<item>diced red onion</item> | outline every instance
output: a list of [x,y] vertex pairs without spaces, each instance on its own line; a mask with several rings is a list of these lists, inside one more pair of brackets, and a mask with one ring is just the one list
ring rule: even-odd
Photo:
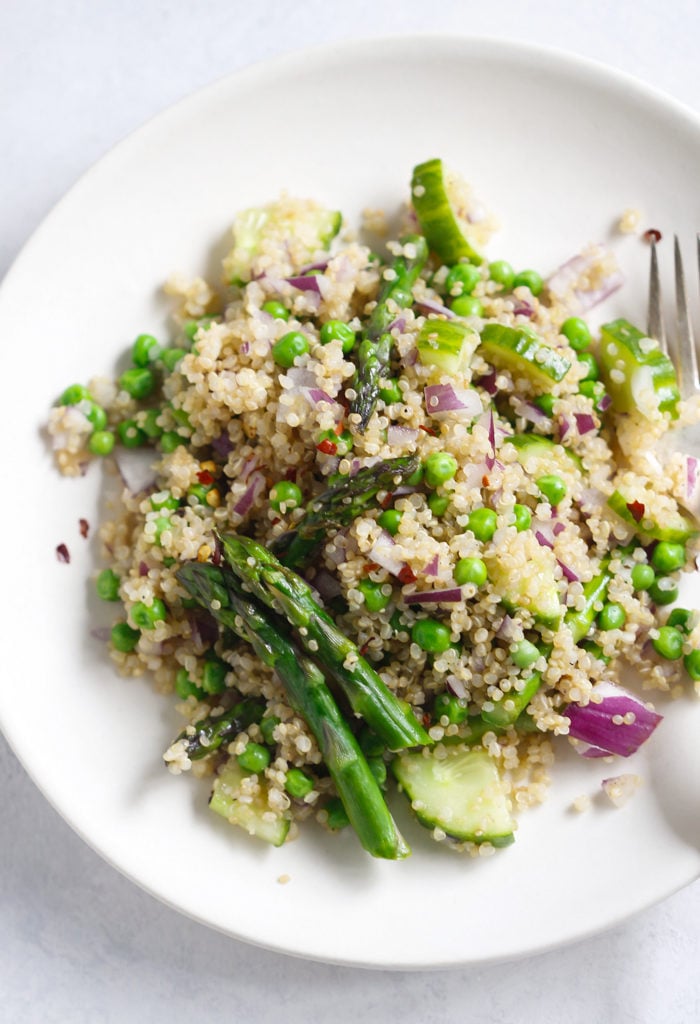
[[398,576],[407,563],[400,559],[395,550],[396,546],[394,541],[390,534],[386,531],[382,531],[369,552],[370,559],[395,576]]
[[698,472],[699,460],[693,456],[685,455],[685,470],[686,498],[690,499],[694,497],[698,484]]
[[314,270],[325,271],[329,264],[329,259],[324,261],[307,264],[300,268],[299,275],[305,275]]
[[488,439],[491,446],[491,454],[485,458],[485,463],[489,471],[493,469],[495,464],[496,450],[495,420],[492,409],[489,413]]
[[533,403],[515,397],[512,401],[512,406],[517,416],[526,420],[538,426],[548,428],[550,425],[550,418],[537,406]]
[[519,316],[532,317],[534,310],[533,306],[525,300],[521,299],[516,299],[513,311],[514,315]]
[[410,446],[414,445],[418,437],[418,430],[393,424],[387,428],[387,441],[389,445],[399,447]]
[[[563,712],[570,720],[569,735],[590,745],[604,754],[585,752],[584,756],[604,756],[612,754],[627,757],[636,752],[653,732],[663,717],[650,709],[636,696],[623,688],[609,682],[601,682],[592,687],[592,694],[603,698],[599,703],[589,703],[584,708],[572,703]],[[627,715],[634,716],[634,720],[629,722],[623,721]]]
[[559,421],[559,437],[562,441],[571,428],[570,422],[566,417],[562,416]]
[[299,275],[285,278],[285,281],[293,287],[301,291],[309,291],[314,292],[319,295],[321,294],[321,287],[319,281],[319,275]]
[[424,569],[422,574],[427,577],[436,577],[439,570],[439,557],[436,553]]
[[156,482],[156,475],[153,467],[154,455],[152,449],[140,448],[119,448],[114,451],[115,462],[122,480],[126,488],[133,494],[139,494],[155,486]]
[[580,578],[576,572],[559,559],[556,560],[565,578],[570,582],[579,582]]
[[257,498],[264,489],[266,485],[265,478],[261,472],[256,471],[251,474],[250,481],[244,493],[235,505],[233,510],[237,515],[244,516],[248,513]]
[[429,299],[422,298],[416,301],[416,305],[421,309],[429,313],[432,313],[443,316],[449,319],[455,318],[456,314],[452,310],[440,303]]
[[237,479],[241,482],[246,482],[250,475],[257,466],[257,455],[254,454],[245,460],[238,475]]
[[313,404],[317,404],[320,402],[324,402],[334,404],[334,399],[321,389],[319,388],[308,388],[308,396]]
[[605,393],[598,401],[598,410],[601,412],[605,412],[609,409],[612,404],[612,399],[609,394]]
[[250,344],[248,341],[244,341],[241,345],[239,349],[239,353],[244,356],[249,354],[250,348]]
[[406,604],[422,604],[420,605],[435,603],[460,603],[463,599],[463,593],[461,587],[455,587],[438,590],[424,591],[404,595],[403,599]]
[[92,628],[90,631],[90,635],[94,638],[102,642],[108,642],[111,637],[111,627],[106,626]]
[[148,575],[149,571],[148,565],[142,559],[139,564],[139,576],[144,577]]
[[[298,389],[305,388],[313,388],[317,387],[317,381],[315,373],[305,367],[293,366],[287,370],[285,377],[290,382]],[[294,390],[294,388],[288,390]]]
[[390,332],[396,328],[400,333],[404,331],[406,324],[406,319],[403,317],[399,317],[391,323],[387,329]]
[[[560,521],[554,523],[552,527],[552,532],[555,537],[562,533],[566,528],[565,524]],[[556,510],[553,509],[553,517]]]
[[579,435],[583,435],[596,430],[596,423],[594,417],[588,413],[579,413],[573,413]]
[[224,432],[211,441],[211,446],[215,452],[219,457],[224,458],[233,450],[234,446],[227,431]]
[[321,568],[316,573],[313,579],[313,583],[323,599],[329,601],[342,594],[342,589],[337,579],[325,569]]
[[505,614],[499,627],[496,632],[496,636],[500,639],[504,639],[508,640],[513,639],[518,627],[517,621],[509,615]]
[[456,696],[460,699],[466,700],[469,698],[463,681],[454,675],[447,676],[445,681],[447,686],[455,696]]
[[554,546],[551,540],[540,530],[535,530],[535,537],[539,544],[544,547],[551,549],[553,549]]
[[496,383],[497,379],[497,375],[496,371],[492,371],[492,372],[480,378],[477,382],[478,386],[484,389],[489,395],[494,396],[497,394],[498,390]]
[[426,410],[430,416],[440,419],[449,414],[453,414],[458,418],[473,419],[482,414],[483,408],[481,398],[473,388],[456,388],[449,384],[428,385],[424,390],[424,398]]
[[576,284],[589,269],[603,257],[607,256],[607,251],[600,246],[595,249],[576,255],[557,268],[547,280],[547,287],[550,293],[557,298],[565,300],[571,292],[577,301],[581,312],[586,312],[604,300],[624,284],[624,276],[617,269],[602,280],[600,287],[591,289],[576,288]]
[[589,743],[583,743],[579,741],[575,748],[578,754],[586,758],[594,759],[595,758],[610,757],[611,755],[609,751]]

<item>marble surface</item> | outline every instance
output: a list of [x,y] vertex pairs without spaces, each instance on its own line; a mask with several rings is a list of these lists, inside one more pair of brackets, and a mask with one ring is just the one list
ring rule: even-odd
[[[127,1021],[177,1024],[214,1017],[255,1023],[372,1019],[427,1024],[451,1020],[512,1024],[607,1021],[623,1024],[689,1024],[700,1020],[700,882],[607,933],[569,947],[510,964],[427,974],[361,971],[299,961],[235,942],[184,918],[136,888],[94,854],[45,802],[1,738],[0,775],[3,780],[3,813],[0,831],[0,1016],[6,1021],[119,1024]],[[428,7],[416,0],[358,0],[341,6],[328,0],[259,0],[254,5],[236,0],[120,0],[23,0],[22,5],[8,0],[0,5],[0,137],[3,141],[3,187],[0,191],[0,274],[4,273],[25,239],[74,180],[119,139],[170,103],[226,73],[272,55],[334,39],[382,34],[444,31],[515,38],[572,50],[634,74],[700,111],[700,79],[697,68],[700,8],[695,0],[620,0],[614,5],[595,0],[575,8],[549,0],[534,5],[512,0],[493,0],[488,4],[443,0]]]

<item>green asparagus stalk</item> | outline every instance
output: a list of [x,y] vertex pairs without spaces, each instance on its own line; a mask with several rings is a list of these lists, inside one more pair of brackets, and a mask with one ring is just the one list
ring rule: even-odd
[[249,699],[244,699],[219,715],[210,715],[194,724],[194,733],[184,730],[178,735],[174,743],[184,741],[186,754],[190,760],[197,760],[209,755],[234,738],[262,715],[263,709],[259,702]]
[[[389,859],[401,859],[411,852],[397,829],[377,783],[355,738],[341,714],[318,667],[302,654],[286,634],[285,626],[243,592],[240,584],[233,574],[210,564],[191,562],[178,569],[178,579],[196,599],[206,606],[222,625],[232,629],[250,643],[263,662],[274,669],[283,685],[291,706],[307,723],[315,737],[349,819],[365,849],[374,856]],[[226,595],[225,602],[221,600],[223,591]]]
[[609,559],[605,558],[601,564],[602,571],[583,586],[584,602],[583,608],[579,611],[570,611],[566,613],[564,620],[571,631],[575,642],[578,643],[586,637],[594,622],[597,612],[596,605],[604,603],[612,576],[608,569]]
[[[351,407],[351,413],[360,414],[359,432],[364,432],[375,407],[379,392],[379,382],[386,373],[390,362],[392,340],[389,328],[396,317],[395,308],[406,308],[412,305],[412,288],[427,260],[428,248],[426,241],[421,235],[408,235],[399,240],[405,254],[408,246],[408,254],[397,256],[384,272],[375,308],[371,315],[358,349],[356,375],[354,385],[356,396]],[[388,305],[390,301],[396,306],[391,311]]]
[[230,534],[221,537],[224,557],[237,576],[264,603],[273,608],[280,608],[289,621],[298,630],[303,647],[328,669],[343,689],[354,712],[363,718],[392,751],[418,745],[430,745],[431,739],[416,718],[410,706],[393,695],[376,672],[361,655],[356,645],[339,630],[333,621],[317,603],[308,584],[301,578],[281,564],[273,554],[251,539]]
[[383,461],[371,467],[367,467],[316,497],[308,505],[304,515],[293,530],[281,536],[271,545],[271,549],[289,569],[297,569],[306,564],[322,542],[327,538],[327,531],[331,528],[339,528],[349,524],[370,507],[377,493],[381,490],[391,491],[418,469],[419,461],[416,456],[406,456]]

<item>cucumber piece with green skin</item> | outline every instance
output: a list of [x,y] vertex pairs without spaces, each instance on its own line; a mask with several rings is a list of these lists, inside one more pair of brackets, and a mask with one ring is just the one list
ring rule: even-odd
[[511,443],[518,451],[518,461],[525,467],[530,457],[547,459],[551,463],[556,463],[558,459],[558,450],[562,448],[567,457],[579,470],[583,471],[583,464],[581,458],[576,453],[544,436],[536,434],[516,434],[504,438],[504,442]]
[[[250,280],[252,263],[266,234],[274,234],[290,217],[289,211],[281,209],[281,204],[271,204],[270,206],[245,210],[236,216],[234,231],[234,246],[224,260],[225,276],[230,284],[242,285]],[[321,208],[311,208],[299,212],[295,217],[297,228],[302,221],[309,234],[308,255],[318,249],[327,249],[342,225],[342,214],[338,211],[332,211]]]
[[698,535],[700,532],[691,521],[678,510],[673,514],[667,517],[666,521],[662,524],[648,518],[643,507],[637,510],[636,506],[644,504],[634,500],[630,500],[618,490],[615,490],[606,503],[621,518],[632,527],[638,536],[659,541],[684,544]]
[[597,614],[596,605],[605,603],[609,585],[613,577],[607,568],[609,559],[605,558],[602,564],[602,572],[585,584],[583,588],[584,603],[582,609],[578,611],[571,610],[566,613],[564,621],[569,628],[577,644],[586,637],[592,626]]
[[455,375],[467,369],[479,343],[479,334],[466,325],[456,321],[431,320],[424,324],[419,333],[417,341],[417,348],[420,361],[424,366],[433,366],[450,374]]
[[514,328],[499,324],[489,323],[482,329],[479,350],[484,359],[497,368],[508,370],[526,377],[536,386],[546,392],[551,388],[552,383],[557,383],[564,379],[571,366],[570,361],[542,341],[530,330]]
[[497,847],[506,846],[514,841],[514,822],[510,812],[508,799],[495,762],[484,748],[444,747],[439,758],[433,749],[402,753],[392,761],[391,768],[399,784],[410,800],[415,815],[424,827],[442,829],[447,835],[457,840],[478,843],[488,842]]
[[251,835],[277,847],[284,843],[290,828],[290,820],[285,817],[275,817],[268,822],[266,816],[272,813],[265,798],[266,792],[264,783],[261,779],[262,792],[256,795],[250,803],[241,801],[239,797],[243,780],[252,773],[244,771],[232,757],[222,769],[214,784],[209,805],[211,809],[232,824],[238,825]]
[[669,413],[673,419],[677,419],[680,396],[675,368],[670,360],[660,349],[657,341],[649,338],[625,319],[619,319],[601,326],[600,359],[601,373],[615,411],[625,413],[638,412],[650,419],[657,411]]
[[[544,547],[538,547],[533,550],[527,548],[527,574],[514,575],[511,564],[499,558],[498,549],[492,554],[483,556],[487,565],[489,576],[495,590],[501,594],[501,602],[509,613],[515,613],[519,609],[528,610],[536,621],[549,628],[556,628],[561,621],[562,609],[556,575],[556,559],[551,549]],[[518,534],[512,544],[523,543],[524,534]]]
[[430,248],[444,264],[453,265],[465,260],[477,265],[483,262],[482,257],[468,240],[465,230],[467,226],[457,216],[452,205],[441,159],[436,158],[424,162],[414,167],[412,175],[411,188],[412,203],[421,228]]

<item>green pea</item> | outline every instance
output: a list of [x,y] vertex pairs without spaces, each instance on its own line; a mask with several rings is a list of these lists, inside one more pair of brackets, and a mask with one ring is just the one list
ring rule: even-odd
[[111,641],[114,649],[120,652],[127,653],[133,651],[139,641],[140,635],[139,631],[130,627],[127,623],[122,621],[114,625],[111,630]]
[[495,282],[501,285],[503,289],[507,291],[511,289],[514,281],[515,273],[512,267],[507,261],[502,260],[498,260],[489,264],[489,278]]
[[154,493],[150,498],[150,502],[151,508],[155,511],[163,509],[174,510],[179,507],[180,502],[168,490],[165,490]]
[[522,639],[510,647],[510,655],[513,662],[516,666],[522,669],[527,669],[532,665],[541,657],[541,653],[537,646],[526,639]]
[[184,349],[176,347],[171,347],[162,350],[159,356],[160,362],[169,373],[173,372],[182,359],[186,354]]
[[155,543],[161,547],[162,542],[162,534],[166,531],[172,529],[172,524],[170,516],[161,515],[155,519]]
[[134,419],[128,419],[119,423],[117,427],[117,431],[121,444],[127,448],[134,448],[142,446],[146,440],[146,434],[138,426]]
[[695,681],[700,681],[700,650],[695,649],[684,657],[684,666],[689,676]]
[[148,334],[141,334],[135,340],[132,347],[132,360],[135,366],[142,368],[148,367],[150,363],[155,361],[159,356],[161,351],[161,347],[156,338]]
[[[188,497],[194,498],[194,505],[207,505],[207,495],[211,489],[211,486],[206,486],[198,483],[190,486],[187,491]],[[193,505],[192,501],[187,504]]]
[[201,684],[202,688],[206,693],[214,695],[219,694],[224,692],[226,688],[226,679],[229,669],[228,665],[218,659],[210,658],[205,661],[202,673],[202,680]]
[[96,581],[96,591],[98,596],[101,600],[113,602],[119,600],[119,592],[120,578],[113,570],[108,568],[101,571],[98,575]]
[[91,453],[98,456],[108,456],[112,451],[115,444],[115,435],[111,431],[105,430],[93,432],[88,442],[88,447]]
[[544,285],[543,279],[539,273],[531,269],[526,269],[517,273],[513,279],[512,288],[524,286],[529,289],[533,297],[537,297],[542,292]]
[[387,768],[386,763],[382,757],[376,757],[367,759],[368,766],[375,780],[380,787],[384,787],[387,779]]
[[444,495],[440,495],[436,492],[432,492],[428,497],[428,505],[433,515],[438,518],[442,517],[448,509],[450,502],[449,496]]
[[595,380],[586,379],[579,383],[578,389],[579,393],[590,399],[594,404],[594,408],[598,411],[604,411],[601,407],[603,400],[606,395],[606,391],[602,382]]
[[483,312],[483,306],[480,299],[471,295],[461,295],[454,299],[450,304],[450,308],[457,316],[464,317],[480,317]]
[[563,479],[557,475],[553,474],[548,474],[541,477],[536,481],[538,488],[545,499],[553,506],[557,506],[563,499],[566,495],[567,491],[566,485]]
[[162,563],[165,568],[170,568],[176,563],[177,559],[171,556],[166,556],[162,558]]
[[691,630],[691,623],[692,613],[690,610],[682,608],[676,608],[671,611],[667,621],[666,625],[679,629],[687,635]]
[[460,724],[466,720],[468,716],[468,709],[465,701],[458,698],[454,695],[446,693],[442,693],[436,697],[433,710],[433,717],[436,722],[440,722],[443,717],[447,718],[449,724]]
[[281,718],[271,715],[263,718],[259,724],[264,740],[268,745],[272,745],[276,742],[274,736],[274,731],[277,725],[281,724]]
[[335,446],[337,454],[341,457],[347,455],[353,446],[354,440],[350,432],[346,430],[339,434],[334,430],[330,429],[319,433],[317,440],[317,449],[324,441],[328,441]]
[[445,280],[444,287],[447,295],[458,297],[464,295],[470,295],[481,279],[481,275],[479,269],[472,264],[466,263],[461,263],[452,267],[449,271]]
[[513,512],[515,519],[514,524],[516,528],[517,532],[522,532],[530,528],[532,519],[531,511],[527,506],[516,503],[513,507]]
[[635,591],[646,591],[654,584],[656,577],[653,568],[649,565],[645,563],[636,563],[631,570],[631,581]]
[[307,774],[300,769],[295,767],[288,768],[285,783],[285,789],[290,796],[295,799],[302,799],[312,791],[314,787],[314,782]]
[[300,506],[302,499],[302,492],[298,485],[291,481],[281,480],[274,485],[269,494],[270,506],[277,511],[284,513]]
[[684,640],[683,634],[677,629],[668,625],[660,627],[658,637],[652,640],[652,645],[658,654],[665,659],[670,660],[677,660],[682,656]]
[[662,541],[657,544],[652,553],[651,559],[652,566],[661,574],[668,574],[678,570],[684,566],[686,559],[685,548],[683,544]]
[[68,405],[76,405],[84,400],[93,398],[87,388],[81,384],[73,384],[66,388],[59,399],[58,404],[63,406]]
[[394,508],[384,510],[379,516],[377,521],[379,525],[391,535],[395,536],[398,532],[402,517],[402,513]]
[[669,578],[665,577],[660,580],[657,579],[648,589],[649,596],[656,605],[663,606],[674,603],[678,599],[679,589]]
[[334,831],[341,830],[349,825],[350,821],[340,798],[335,797],[328,800],[325,807],[327,814],[327,824],[330,829]]
[[303,355],[309,351],[309,342],[305,335],[298,331],[291,331],[281,337],[272,347],[272,355],[275,363],[285,368],[290,368],[295,364],[295,359]]
[[429,653],[442,653],[450,647],[451,641],[451,631],[443,622],[430,618],[425,618],[414,623],[411,632],[411,639],[423,650]]
[[160,438],[160,446],[163,453],[168,454],[173,452],[179,446],[186,444],[186,439],[176,431],[165,431]]
[[94,431],[102,431],[106,428],[108,420],[105,410],[99,405],[91,399],[86,399],[83,406],[83,411],[86,417],[91,424]]
[[262,304],[261,310],[276,319],[287,321],[289,320],[290,314],[289,310],[279,300],[269,300]]
[[132,367],[120,375],[119,380],[119,386],[132,397],[138,400],[148,397],[154,390],[156,381],[153,371],[147,368],[137,367]]
[[545,414],[547,416],[551,418],[553,416],[554,408],[554,404],[557,399],[553,394],[544,394],[535,399],[535,403]]
[[210,327],[214,317],[202,317],[202,318],[186,321],[183,326],[183,331],[186,337],[191,341],[193,341],[198,331],[202,328],[206,330]]
[[478,587],[483,585],[486,581],[488,576],[486,564],[480,558],[468,557],[459,560],[455,566],[454,575],[455,582],[460,586],[466,584],[473,584]]
[[378,612],[386,608],[391,599],[391,594],[388,595],[383,593],[383,584],[365,578],[359,582],[358,587],[364,598],[365,606],[369,612]]
[[166,605],[158,598],[154,598],[152,603],[148,605],[143,602],[136,602],[131,610],[131,618],[135,625],[140,629],[150,629],[154,628],[157,622],[165,620],[167,613]]
[[622,628],[626,621],[626,614],[623,607],[619,604],[614,602],[607,602],[603,607],[598,615],[598,625],[599,629],[605,631]]
[[450,454],[446,452],[433,452],[424,461],[425,482],[429,487],[435,488],[450,480],[455,476],[458,466],[457,460]]
[[585,638],[584,640],[580,641],[580,646],[594,657],[607,665],[612,659],[604,654],[602,648],[594,642]]
[[577,358],[579,363],[585,368],[586,372],[581,381],[598,381],[600,374],[599,366],[595,357],[589,352],[584,351],[579,354]]
[[467,525],[467,529],[473,533],[476,539],[484,543],[489,542],[493,537],[495,533],[497,525],[497,516],[494,510],[486,508],[481,508],[473,510],[470,514]]
[[177,696],[182,700],[187,700],[191,695],[197,699],[201,699],[205,696],[203,690],[192,681],[187,673],[186,669],[182,668],[178,670],[175,681],[175,691]]
[[157,422],[162,410],[154,408],[146,411],[145,414],[141,414],[139,420],[140,428],[149,439],[158,439],[163,433],[163,428]]
[[338,320],[329,320],[320,328],[320,343],[324,345],[336,340],[341,342],[343,354],[347,354],[353,349],[356,339],[355,331],[345,322]]
[[260,744],[249,742],[243,752],[237,756],[237,761],[242,769],[258,774],[266,769],[271,761],[271,754],[268,748]]
[[585,352],[589,347],[591,343],[591,333],[589,327],[583,319],[576,317],[570,317],[563,322],[560,328],[560,333],[566,337],[572,349],[579,352]]
[[403,394],[400,388],[397,380],[385,380],[379,391],[380,398],[388,405],[398,403],[403,400]]

